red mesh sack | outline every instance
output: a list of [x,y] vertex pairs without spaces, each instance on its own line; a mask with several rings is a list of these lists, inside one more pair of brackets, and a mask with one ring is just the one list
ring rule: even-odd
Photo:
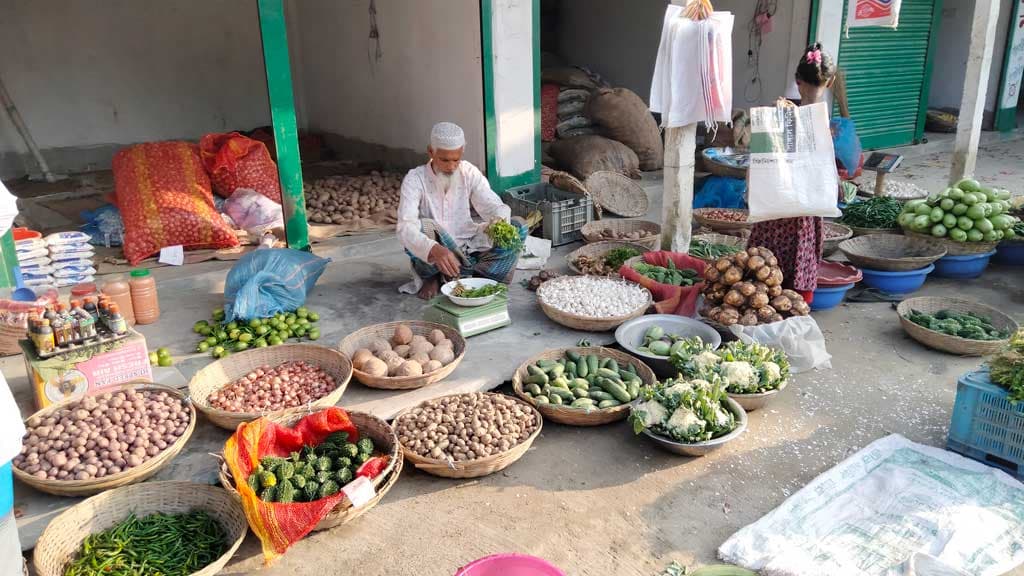
[[[695,315],[698,298],[704,286],[703,280],[691,286],[675,286],[659,283],[654,280],[640,274],[630,266],[624,264],[620,269],[619,273],[625,279],[639,284],[650,290],[655,301],[655,310],[661,314],[673,314],[690,317]],[[642,254],[643,261],[652,265],[667,267],[670,259],[677,269],[691,269],[696,271],[702,279],[706,263],[702,260],[690,256],[686,254],[667,251],[659,251]]]
[[112,168],[115,184],[116,201],[122,216],[125,228],[124,253],[132,266],[168,246],[182,245],[187,248],[231,248],[239,245],[237,237],[214,207],[210,181],[201,163],[197,147],[192,143],[168,141],[135,145],[121,150],[114,156]]
[[253,189],[278,203],[282,201],[281,191],[277,167],[264,143],[254,139],[243,136],[236,132],[222,134],[206,134],[200,141],[200,152],[203,165],[210,176],[215,193],[225,198],[229,197],[239,188]]
[[[303,417],[291,429],[263,418],[241,424],[225,444],[224,457],[233,477],[250,527],[261,540],[265,561],[269,563],[284,553],[290,546],[310,532],[346,495],[342,492],[310,502],[279,503],[262,501],[248,484],[246,480],[264,456],[288,457],[290,453],[300,451],[304,445],[316,446],[321,443],[332,433],[342,431],[348,433],[348,442],[356,442],[359,438],[358,430],[344,410],[336,406]],[[371,480],[382,472],[388,464],[388,456],[375,456],[362,465],[355,476],[364,476]]]
[[549,142],[556,140],[556,130],[558,122],[557,112],[558,106],[558,97],[560,90],[559,86],[554,84],[543,84],[541,88],[541,131],[542,141]]

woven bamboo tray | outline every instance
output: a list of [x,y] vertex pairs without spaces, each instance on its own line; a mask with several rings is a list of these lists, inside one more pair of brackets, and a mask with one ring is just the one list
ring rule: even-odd
[[903,231],[907,236],[919,239],[933,244],[946,250],[946,255],[955,256],[961,256],[983,254],[989,253],[997,248],[999,241],[989,242],[956,242],[947,238],[937,238],[928,234],[922,234],[908,230]]
[[712,219],[704,215],[712,211],[728,210],[741,213],[746,217],[748,216],[748,210],[709,208],[701,208],[693,211],[693,218],[699,224],[708,228],[716,232],[747,230],[751,228],[754,224],[744,221],[739,222]]
[[541,360],[556,360],[562,358],[569,349],[582,355],[592,354],[602,357],[611,357],[621,366],[631,365],[635,367],[638,375],[645,386],[653,385],[656,380],[654,373],[647,365],[634,356],[612,349],[600,347],[574,347],[548,350],[529,359],[518,367],[512,379],[513,389],[517,396],[541,412],[545,418],[561,424],[576,426],[598,426],[623,419],[629,414],[629,404],[603,409],[582,409],[559,405],[537,403],[523,391],[523,380],[529,375],[527,367]]
[[352,364],[348,357],[336,350],[327,347],[307,344],[283,344],[275,346],[247,350],[213,362],[196,373],[189,383],[189,392],[192,402],[215,426],[234,431],[240,423],[254,420],[266,414],[255,412],[234,412],[217,409],[210,405],[208,399],[211,394],[233,381],[262,366],[276,366],[289,361],[303,361],[319,366],[335,380],[337,387],[327,395],[310,403],[311,408],[323,408],[337,404],[341,398],[352,376]]
[[828,238],[827,233],[830,229],[835,232],[836,237],[824,240],[823,245],[822,257],[826,257],[831,255],[837,251],[840,243],[853,237],[853,231],[850,227],[840,224],[832,222],[825,222],[824,226],[826,233],[825,237]]
[[417,389],[441,381],[452,373],[463,359],[466,349],[466,341],[457,331],[446,325],[422,321],[404,321],[377,324],[357,330],[343,339],[339,345],[339,350],[350,359],[358,349],[367,347],[371,341],[377,338],[382,338],[390,342],[396,328],[400,325],[407,325],[414,335],[428,336],[432,330],[437,329],[442,331],[453,344],[454,360],[442,368],[420,376],[398,377],[377,377],[353,368],[353,372],[357,380],[368,387],[380,389]]
[[19,341],[27,337],[27,328],[19,327],[0,323],[0,356],[8,356],[22,353],[23,352],[20,346]]
[[[343,498],[312,530],[319,531],[350,523],[364,514],[378,504],[397,481],[403,466],[403,460],[397,436],[392,427],[383,420],[369,413],[348,411],[348,415],[361,434],[370,437],[378,448],[385,447],[381,451],[390,456],[389,464],[382,473],[372,480],[376,495],[361,508],[353,508],[349,499]],[[219,471],[219,479],[221,484],[236,502],[240,502],[240,496],[236,490],[234,480],[226,463],[222,460]],[[291,426],[310,412],[304,409],[269,415],[267,419],[284,426]]]
[[241,544],[248,530],[247,520],[242,510],[226,491],[214,486],[180,481],[166,481],[141,484],[110,490],[87,499],[71,507],[51,520],[36,544],[33,554],[33,566],[37,576],[63,576],[68,563],[74,559],[83,541],[90,535],[114,527],[132,513],[140,517],[159,512],[168,513],[184,513],[197,509],[205,511],[218,521],[226,533],[229,547],[223,556],[190,576],[213,576],[222,570]]
[[[60,496],[85,496],[140,482],[152,476],[171,462],[187,443],[195,427],[197,416],[194,404],[186,401],[190,416],[190,421],[183,435],[161,452],[140,465],[121,472],[96,479],[84,480],[59,480],[41,479],[27,473],[12,465],[13,476],[21,482],[43,492]],[[161,391],[185,401],[185,396],[176,389],[154,383],[137,381],[104,389],[105,392],[115,392],[129,389]],[[45,418],[61,408],[82,401],[79,397],[49,406],[35,413],[26,420],[36,417]]]
[[948,309],[966,313],[970,312],[989,317],[994,327],[999,330],[1009,332],[1011,335],[1019,329],[1018,323],[1008,316],[995,308],[980,303],[964,300],[941,297],[917,297],[902,301],[897,308],[902,327],[910,336],[927,347],[963,356],[986,356],[996,353],[1008,343],[1008,339],[993,341],[973,340],[952,336],[928,329],[909,320],[907,316],[912,309],[924,313],[933,314],[941,310]]
[[613,330],[626,321],[643,315],[654,304],[650,292],[644,289],[647,294],[647,302],[625,315],[605,318],[595,318],[566,313],[545,303],[543,297],[545,286],[549,286],[559,282],[571,281],[572,277],[559,277],[543,283],[537,290],[537,301],[546,315],[555,322],[564,326],[578,330],[593,332],[603,332]]
[[[647,246],[635,243],[623,241],[603,241],[584,245],[566,256],[566,261],[569,268],[577,275],[585,275],[577,266],[575,262],[580,256],[588,256],[594,258],[600,258],[612,250],[620,248],[634,248],[642,253],[650,251]],[[609,276],[618,276],[617,271]]]
[[747,245],[747,239],[741,237],[722,234],[712,232],[712,233],[694,235],[691,239],[691,247],[696,240],[703,240],[712,244],[719,244],[738,247],[742,249],[745,249]]
[[946,254],[945,250],[937,245],[907,236],[879,234],[855,237],[841,242],[839,248],[853,265],[871,270],[892,271],[907,271],[925,268]]
[[857,237],[869,235],[885,234],[892,235],[899,235],[903,233],[902,229],[898,228],[870,228],[849,226],[853,233],[853,237]]
[[[660,224],[644,220],[632,219],[610,219],[590,222],[584,225],[581,231],[587,243],[595,243],[609,241],[627,242],[643,246],[650,251],[657,250],[660,245],[662,228]],[[626,239],[606,238],[601,233],[609,228],[614,233],[627,234],[637,231],[649,233],[649,237],[635,240]]]
[[[475,478],[485,476],[502,470],[513,464],[525,454],[540,433],[543,425],[543,416],[537,409],[516,397],[515,400],[530,406],[535,416],[536,428],[526,440],[506,451],[501,453],[468,461],[454,461],[426,458],[402,446],[403,455],[418,469],[432,475],[449,478]],[[397,425],[398,420],[420,405],[405,409],[398,414],[393,421]]]
[[649,203],[646,193],[638,183],[630,178],[620,173],[611,171],[596,171],[586,178],[584,185],[589,192],[593,201],[603,209],[613,214],[628,218],[642,217],[647,214]]

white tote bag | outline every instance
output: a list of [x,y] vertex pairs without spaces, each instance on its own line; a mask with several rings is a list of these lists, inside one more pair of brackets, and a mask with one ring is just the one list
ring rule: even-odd
[[838,176],[830,128],[828,109],[825,102],[799,107],[793,105],[751,108],[751,136],[748,186],[749,222],[756,222],[806,216],[839,217],[841,213],[837,206]]

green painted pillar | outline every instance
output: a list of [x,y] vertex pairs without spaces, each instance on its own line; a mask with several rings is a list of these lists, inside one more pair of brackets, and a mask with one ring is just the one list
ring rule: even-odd
[[283,0],[257,0],[268,91],[277,155],[277,161],[282,192],[283,208],[287,241],[289,248],[309,251],[309,242],[296,121]]
[[8,230],[0,239],[0,249],[3,261],[0,265],[0,288],[14,288],[16,284],[14,269],[18,265],[15,243],[13,239],[12,231]]

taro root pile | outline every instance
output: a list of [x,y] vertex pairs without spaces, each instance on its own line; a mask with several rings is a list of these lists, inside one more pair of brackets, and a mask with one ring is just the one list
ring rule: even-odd
[[705,318],[726,326],[737,324],[751,326],[779,321],[791,316],[804,316],[810,314],[810,307],[797,292],[782,288],[783,275],[776,258],[769,249],[761,247],[751,247],[746,250],[717,260],[705,269],[704,307],[701,312]]
[[616,230],[609,228],[603,228],[599,233],[601,240],[612,241],[629,241],[646,240],[656,235],[649,230],[634,230],[629,232]]
[[400,194],[400,189],[403,177],[401,174],[374,171],[366,175],[357,176],[337,175],[303,184],[310,221],[315,223],[332,224],[342,224],[384,213],[396,218]]
[[523,283],[528,290],[535,291],[545,282],[552,279],[560,277],[562,274],[549,270],[540,270],[540,272],[533,276],[528,280],[524,280]]

